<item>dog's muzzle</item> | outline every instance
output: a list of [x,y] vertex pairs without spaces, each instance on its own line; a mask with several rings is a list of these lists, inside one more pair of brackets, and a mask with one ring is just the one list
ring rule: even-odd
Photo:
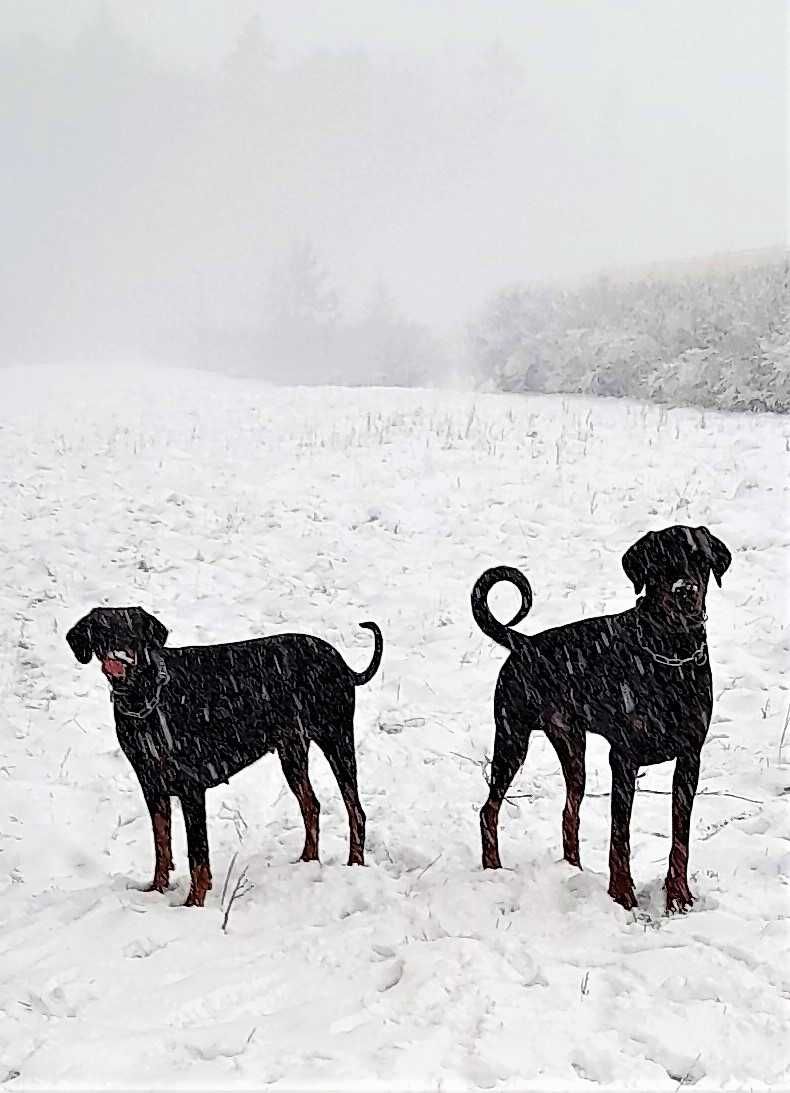
[[124,680],[126,676],[128,668],[136,664],[136,657],[133,652],[125,650],[114,650],[100,657],[102,673],[110,680]]
[[672,596],[677,602],[682,612],[689,616],[703,618],[704,608],[700,594],[700,586],[692,580],[682,578],[675,581],[671,588]]

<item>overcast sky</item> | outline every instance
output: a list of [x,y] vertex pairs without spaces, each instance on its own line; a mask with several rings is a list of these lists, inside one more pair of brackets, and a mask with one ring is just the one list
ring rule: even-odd
[[[492,291],[512,281],[574,276],[608,268],[774,246],[785,242],[787,209],[787,11],[781,0],[351,0],[232,0],[109,0],[103,5],[126,39],[156,57],[162,68],[208,81],[224,69],[251,16],[258,14],[273,68],[292,74],[301,113],[282,109],[271,123],[274,144],[252,147],[247,129],[234,141],[232,122],[217,129],[166,134],[138,134],[130,147],[104,149],[101,159],[118,158],[104,189],[80,206],[104,132],[95,117],[113,74],[99,67],[90,86],[84,52],[78,55],[84,84],[75,108],[84,125],[75,147],[65,149],[58,103],[36,101],[34,70],[20,92],[18,71],[4,153],[21,165],[1,194],[13,243],[1,261],[16,264],[28,298],[40,287],[49,317],[76,305],[47,267],[47,241],[30,251],[28,242],[45,212],[58,246],[75,255],[67,274],[86,309],[107,273],[118,290],[143,301],[146,279],[159,277],[159,296],[172,294],[173,308],[212,307],[218,320],[246,318],[264,276],[261,254],[278,254],[291,238],[311,240],[344,296],[359,304],[376,283],[384,283],[407,312],[442,329],[466,321]],[[94,0],[0,0],[0,44],[26,57],[18,35],[33,34],[63,51],[73,50],[101,6]],[[348,59],[349,82],[334,94],[311,69],[300,86],[298,65],[321,49],[365,54],[379,75],[360,77]],[[124,206],[110,211],[106,192],[124,178]],[[103,258],[96,258],[94,211],[102,232]],[[62,219],[63,194],[79,213]],[[58,154],[46,154],[51,136]]]

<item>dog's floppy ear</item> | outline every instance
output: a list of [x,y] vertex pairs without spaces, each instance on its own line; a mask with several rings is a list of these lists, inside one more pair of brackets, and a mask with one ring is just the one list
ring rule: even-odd
[[90,613],[78,621],[66,634],[66,639],[76,658],[80,663],[85,664],[89,663],[93,654],[91,624],[93,612]]
[[156,618],[140,607],[126,609],[128,620],[133,632],[140,637],[142,645],[147,646],[162,647],[166,642],[169,632],[167,628]]
[[721,587],[721,578],[731,564],[732,556],[726,545],[711,533],[707,527],[701,526],[696,529],[698,537],[701,541],[703,551],[709,559],[712,571],[719,587]]
[[636,594],[639,595],[644,587],[651,562],[654,546],[655,532],[648,532],[627,550],[622,558],[622,565],[626,575],[633,584]]

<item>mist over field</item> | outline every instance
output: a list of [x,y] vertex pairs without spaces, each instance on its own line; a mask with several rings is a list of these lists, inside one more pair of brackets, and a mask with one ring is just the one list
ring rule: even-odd
[[3,249],[0,264],[0,363],[76,360],[183,363],[283,380],[420,383],[443,380],[476,367],[466,334],[494,296],[511,284],[564,284],[609,271],[782,246],[785,238],[784,5],[770,0],[757,6],[719,2],[607,5],[496,2],[365,4],[358,0],[302,6],[267,3],[73,1],[4,0],[0,22],[0,131],[5,159],[0,184]]

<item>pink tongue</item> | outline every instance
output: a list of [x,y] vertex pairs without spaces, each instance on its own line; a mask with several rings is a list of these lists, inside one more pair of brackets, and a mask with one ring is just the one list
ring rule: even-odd
[[108,676],[116,678],[124,678],[126,671],[126,665],[121,661],[110,657],[102,659],[102,671]]

